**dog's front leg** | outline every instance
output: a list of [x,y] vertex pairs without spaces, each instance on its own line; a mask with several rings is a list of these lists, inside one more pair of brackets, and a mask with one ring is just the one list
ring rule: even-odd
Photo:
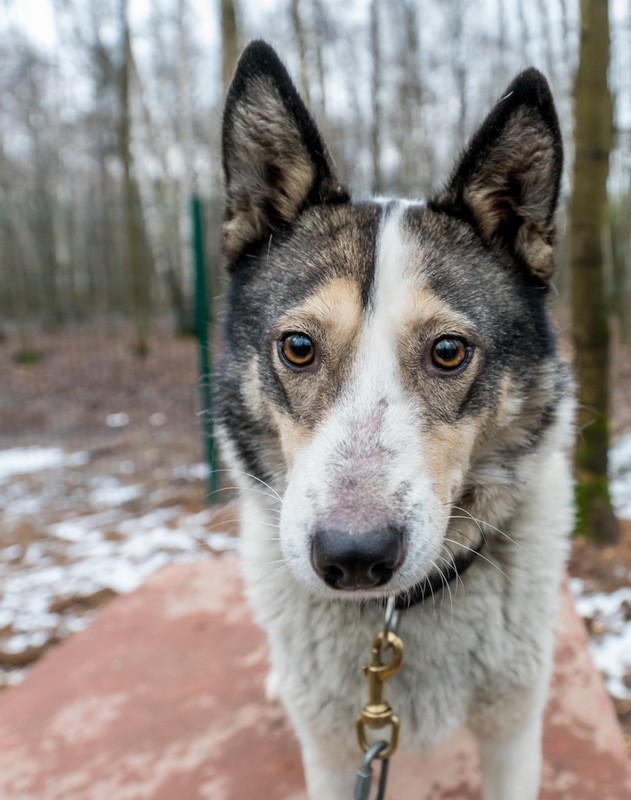
[[309,800],[350,800],[353,795],[355,780],[356,770],[352,764],[333,763],[324,755],[316,745],[303,746],[303,760],[308,796]]
[[538,800],[540,787],[542,768],[541,742],[542,736],[542,713],[538,708],[527,717],[519,728],[503,736],[479,737],[483,792],[484,800]]

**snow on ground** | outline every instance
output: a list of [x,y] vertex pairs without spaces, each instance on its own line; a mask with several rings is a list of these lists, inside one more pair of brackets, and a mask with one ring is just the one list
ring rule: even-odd
[[78,466],[87,463],[88,457],[87,453],[78,452],[68,456],[60,447],[31,447],[29,448],[16,448],[0,451],[0,482],[4,482],[15,475],[26,474],[68,465]]
[[631,519],[631,434],[627,434],[610,449],[611,494],[618,516],[627,519]]
[[[168,563],[236,549],[237,540],[225,530],[231,527],[237,512],[226,514],[217,528],[213,509],[186,510],[166,487],[147,487],[136,480],[134,463],[123,459],[114,465],[115,474],[103,475],[90,470],[88,452],[66,453],[58,447],[30,447],[0,451],[0,659],[0,684],[19,680],[24,667],[51,644],[86,626],[98,605],[113,594],[132,591],[152,572]],[[206,472],[203,464],[173,469],[172,484],[203,479]]]
[[584,581],[575,577],[571,582],[571,587],[576,599],[576,604],[579,614],[588,621],[590,633],[590,647],[595,664],[604,675],[608,691],[613,697],[626,700],[631,698],[631,690],[623,680],[631,673],[631,588],[622,588],[612,593],[589,593],[586,589]]

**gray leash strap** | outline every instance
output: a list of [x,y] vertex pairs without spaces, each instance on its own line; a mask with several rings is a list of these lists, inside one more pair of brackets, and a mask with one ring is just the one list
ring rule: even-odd
[[387,634],[390,630],[397,635],[400,619],[400,612],[396,605],[396,597],[389,597],[386,604],[384,626],[384,632]]
[[[378,741],[366,753],[358,770],[355,785],[353,800],[369,800],[373,777],[373,771],[372,762],[378,757],[380,752],[388,746],[388,743],[384,741]],[[389,762],[388,758],[381,761],[381,768],[377,792],[373,800],[384,800],[387,781]]]

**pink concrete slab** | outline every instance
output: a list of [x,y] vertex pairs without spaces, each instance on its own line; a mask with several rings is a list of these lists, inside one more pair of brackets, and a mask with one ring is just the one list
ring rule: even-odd
[[[264,701],[265,649],[263,637],[253,624],[242,596],[236,560],[227,558],[170,567],[154,576],[137,593],[114,600],[85,632],[74,636],[39,662],[23,683],[0,694],[0,799],[5,800],[158,800],[305,800],[298,747],[280,708]],[[566,592],[557,652],[557,665],[546,727],[546,758],[543,800],[628,800],[631,796],[631,778],[624,744],[610,703],[589,658],[585,633]],[[399,752],[392,763],[389,800],[479,799],[477,761],[472,740],[463,732],[424,760]]]

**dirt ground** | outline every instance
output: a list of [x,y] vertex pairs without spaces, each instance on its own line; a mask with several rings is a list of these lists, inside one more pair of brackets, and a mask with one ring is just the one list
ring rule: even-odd
[[[128,321],[94,321],[68,326],[56,333],[37,333],[30,344],[41,353],[41,360],[26,364],[16,361],[17,342],[9,325],[0,349],[0,451],[16,448],[60,448],[67,456],[64,469],[21,475],[18,482],[0,484],[0,519],[4,500],[6,513],[0,533],[0,576],[34,581],[32,569],[57,571],[82,558],[76,533],[68,523],[79,520],[93,537],[93,548],[119,561],[96,562],[95,570],[108,571],[108,564],[119,565],[123,547],[127,566],[136,564],[140,578],[143,557],[159,558],[159,546],[149,547],[149,527],[158,512],[161,527],[174,536],[183,530],[194,542],[194,552],[210,554],[227,546],[225,540],[209,538],[213,531],[233,537],[237,510],[229,503],[208,509],[199,410],[196,345],[193,340],[173,338],[168,319],[155,324],[149,357],[140,361],[132,352],[133,333]],[[48,634],[35,636],[37,612],[24,623],[22,640],[14,623],[3,624],[0,610],[0,667],[8,684],[13,671],[28,665],[52,645],[87,622],[96,609],[117,593],[117,584],[93,573],[75,573],[65,591],[50,590],[45,599],[33,593],[33,609],[45,604],[40,615]],[[600,548],[585,540],[576,540],[570,564],[571,575],[584,580],[587,591],[610,593],[631,584],[631,521],[624,521],[622,542],[614,547]],[[614,355],[613,384],[614,433],[618,438],[631,430],[631,349],[618,347]],[[616,700],[617,709],[631,747],[631,700]],[[143,545],[129,533],[129,520],[147,530]],[[587,620],[592,636],[601,636],[597,620]],[[184,545],[172,558],[190,556],[192,548]],[[231,500],[231,489],[224,483],[221,499]],[[14,643],[2,649],[3,636]],[[631,689],[631,675],[625,676]],[[631,618],[631,605],[625,612]]]

